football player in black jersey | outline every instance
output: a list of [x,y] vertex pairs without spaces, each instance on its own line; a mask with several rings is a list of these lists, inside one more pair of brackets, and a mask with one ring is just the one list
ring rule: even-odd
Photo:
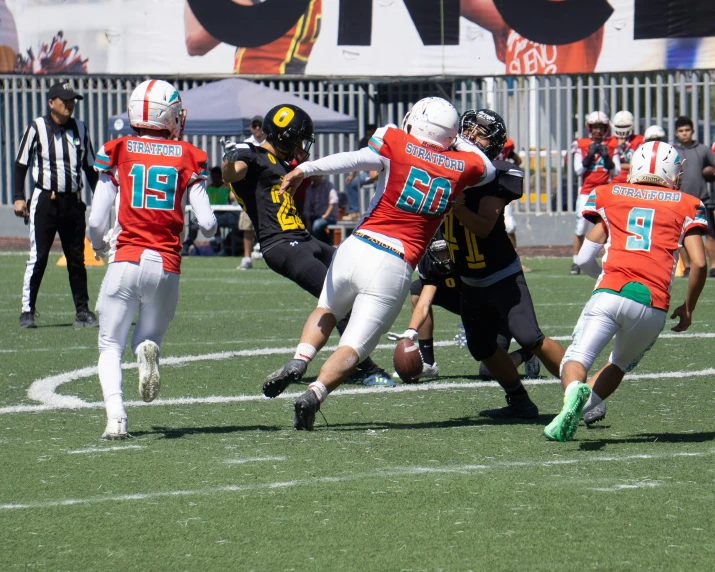
[[[501,324],[504,319],[512,335],[522,348],[536,355],[554,376],[559,377],[559,366],[564,354],[563,347],[543,334],[539,328],[520,260],[507,234],[502,214],[505,204],[523,195],[523,172],[510,163],[503,161],[493,161],[498,173],[494,181],[480,188],[478,192],[464,191],[462,203],[457,204],[445,220],[443,233],[462,283],[461,312],[469,351],[476,360],[482,361],[506,392],[507,407],[483,411],[482,416],[533,418],[538,416],[538,408],[530,399],[508,354],[497,342]],[[506,128],[501,117],[491,110],[469,111],[463,113],[460,124],[460,135],[474,143],[491,159],[499,155],[506,139]]]
[[[461,280],[450,257],[449,248],[440,230],[433,237],[427,252],[418,265],[418,279],[412,282],[410,290],[411,295],[412,313],[408,328],[417,330],[419,348],[423,361],[423,372],[414,379],[439,376],[439,368],[434,356],[433,333],[434,325],[432,305],[439,306],[454,314],[461,315]],[[533,354],[520,348],[508,354],[516,367],[524,363],[527,377],[537,377],[540,370],[540,364]],[[512,336],[508,329],[507,323],[503,319],[497,341],[498,345],[508,351]],[[484,379],[493,379],[485,365],[480,364],[480,376]]]
[[[297,212],[290,193],[278,194],[282,179],[290,170],[289,163],[294,160],[301,162],[308,158],[313,141],[313,122],[309,115],[298,106],[285,104],[272,108],[264,117],[263,130],[267,137],[265,142],[258,147],[248,143],[226,142],[222,172],[224,180],[231,183],[232,192],[251,220],[266,263],[271,269],[292,281],[317,298],[320,294],[335,248],[312,237]],[[267,397],[276,397],[290,383],[298,381],[306,371],[307,361],[296,359],[283,366],[280,378],[281,389],[273,383],[264,384],[263,391]],[[385,372],[368,357],[358,367],[367,385],[395,385]],[[275,379],[276,371],[268,379]],[[342,332],[342,324],[337,327]]]

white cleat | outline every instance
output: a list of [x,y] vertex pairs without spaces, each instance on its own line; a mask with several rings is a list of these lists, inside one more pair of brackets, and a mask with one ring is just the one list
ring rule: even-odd
[[148,340],[141,343],[137,348],[137,358],[139,366],[139,392],[144,402],[150,402],[154,400],[159,393],[160,385],[160,377],[158,364],[159,348],[157,344],[152,341]]
[[127,418],[108,419],[104,434],[102,435],[102,439],[109,440],[123,440],[129,438],[130,436],[127,431]]
[[415,379],[421,379],[429,377],[434,378],[439,376],[439,368],[436,360],[433,365],[423,363],[423,368],[422,372]]
[[606,402],[602,400],[602,402],[587,411],[588,412],[583,413],[583,418],[584,422],[587,426],[604,419],[606,415]]

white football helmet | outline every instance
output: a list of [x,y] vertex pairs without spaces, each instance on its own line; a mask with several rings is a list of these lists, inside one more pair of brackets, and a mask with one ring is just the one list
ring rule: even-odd
[[631,159],[629,178],[630,183],[643,183],[669,187],[671,189],[679,189],[682,172],[682,161],[676,149],[668,143],[657,141],[652,141],[643,144],[635,151]]
[[593,111],[587,115],[586,125],[589,126],[596,124],[602,124],[608,127],[610,122],[608,115],[601,111]]
[[162,80],[148,80],[141,83],[131,94],[128,107],[129,121],[131,126],[135,129],[143,128],[157,130],[169,130],[172,139],[181,139],[186,116],[179,93],[172,84]]
[[452,144],[457,136],[459,125],[459,115],[454,106],[444,99],[437,97],[429,97],[418,101],[404,118],[402,127],[404,131],[414,136],[422,143],[444,150],[448,149]]
[[625,139],[634,133],[634,115],[628,111],[623,110],[616,113],[613,120],[613,131],[616,137]]
[[644,134],[644,142],[655,141],[665,141],[666,134],[664,130],[661,126],[657,125],[652,125],[647,128]]

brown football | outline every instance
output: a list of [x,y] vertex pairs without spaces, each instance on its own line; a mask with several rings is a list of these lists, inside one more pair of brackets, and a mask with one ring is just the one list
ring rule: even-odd
[[711,182],[715,181],[715,167],[710,166],[706,166],[703,170],[702,174],[704,179],[709,182]]
[[393,364],[397,373],[405,383],[412,383],[417,381],[417,376],[422,372],[423,366],[422,358],[418,346],[408,339],[401,339],[398,342],[393,355]]

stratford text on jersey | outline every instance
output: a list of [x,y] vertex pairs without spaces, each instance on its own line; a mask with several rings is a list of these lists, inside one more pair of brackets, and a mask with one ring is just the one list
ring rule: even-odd
[[126,143],[128,152],[152,155],[158,155],[172,157],[181,157],[183,152],[182,146],[176,144],[161,142],[142,141],[132,140],[128,140]]
[[636,188],[623,186],[615,185],[612,191],[613,195],[619,195],[647,200],[653,200],[673,202],[680,202],[681,192],[673,192],[657,190]]
[[439,166],[443,166],[451,170],[459,172],[463,172],[465,166],[464,161],[452,159],[441,154],[435,151],[430,150],[424,147],[418,146],[408,142],[405,148],[406,153]]

